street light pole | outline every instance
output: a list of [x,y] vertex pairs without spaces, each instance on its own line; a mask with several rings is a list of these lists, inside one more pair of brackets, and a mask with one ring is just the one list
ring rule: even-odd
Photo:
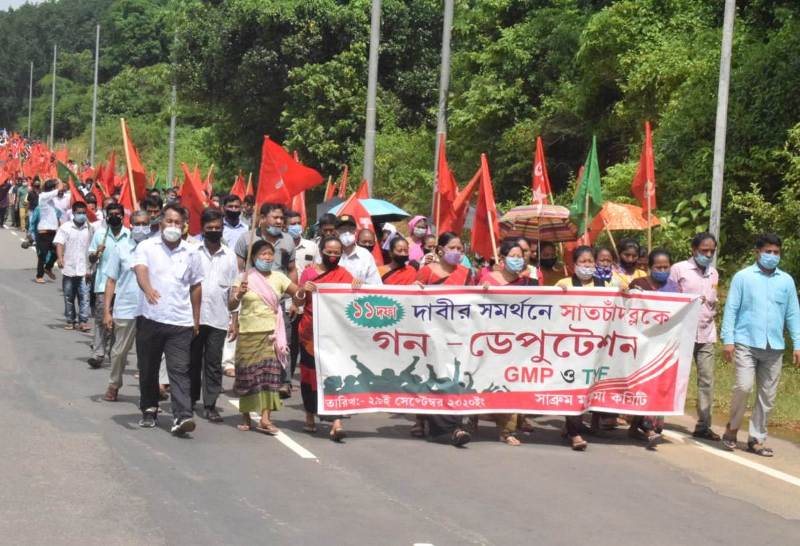
[[177,47],[177,31],[173,36],[172,63],[172,79],[171,96],[170,113],[171,113],[170,122],[168,156],[167,183],[170,188],[174,177],[176,133],[177,95],[175,67],[175,58]]
[[54,120],[55,104],[56,82],[56,73],[57,51],[57,45],[54,45],[53,54],[53,68],[52,81],[51,104],[51,118],[50,122],[49,147],[52,151],[54,147]]
[[441,56],[440,81],[440,86],[437,121],[437,131],[435,144],[434,165],[433,193],[431,218],[433,218],[436,206],[436,201],[435,196],[439,190],[438,185],[438,161],[440,150],[440,142],[447,132],[447,104],[449,88],[450,72],[450,47],[454,10],[454,0],[444,0],[444,11]]
[[714,151],[712,185],[710,221],[709,231],[719,240],[723,189],[728,105],[730,77],[730,72],[735,14],[735,0],[726,0],[725,5],[722,36],[720,70]]
[[32,97],[33,75],[34,64],[32,61],[30,64],[30,72],[29,95],[28,120],[27,133],[27,139],[30,140],[31,130],[32,106]]
[[97,103],[98,80],[99,54],[100,25],[96,25],[96,47],[95,56],[94,79],[93,95],[92,118],[90,153],[90,163],[93,168],[95,164],[96,134],[96,125]]
[[380,30],[381,0],[372,0],[370,43],[368,66],[368,78],[366,122],[364,149],[364,160],[363,179],[367,181],[369,196],[373,195],[375,153],[376,141],[376,105],[378,62],[378,52],[380,41]]

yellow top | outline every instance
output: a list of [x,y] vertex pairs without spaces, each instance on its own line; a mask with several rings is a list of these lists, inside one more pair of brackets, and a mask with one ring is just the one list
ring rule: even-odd
[[612,280],[611,282],[613,286],[623,289],[627,289],[629,285],[633,280],[647,276],[648,274],[644,271],[640,269],[636,269],[633,274],[628,274],[615,269],[612,275]]
[[[239,333],[269,332],[275,330],[276,319],[274,311],[264,303],[263,299],[253,289],[248,289],[242,299],[239,314]],[[275,291],[279,300],[291,284],[291,280],[285,275],[278,271],[273,271],[264,279]],[[237,279],[234,284],[235,288],[240,285],[241,280]]]
[[[555,287],[566,288],[574,288],[572,282],[572,277],[567,277],[561,279],[555,283]],[[594,278],[590,278],[590,279],[586,281],[582,281],[582,287],[594,287]],[[604,285],[611,286],[607,281]]]

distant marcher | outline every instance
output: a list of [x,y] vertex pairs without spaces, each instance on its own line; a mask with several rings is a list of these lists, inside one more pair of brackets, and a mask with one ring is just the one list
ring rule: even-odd
[[[77,329],[83,332],[91,331],[88,323],[90,312],[88,273],[87,255],[92,235],[88,222],[86,204],[82,202],[77,202],[72,205],[73,216],[72,220],[60,226],[53,240],[56,250],[57,263],[62,272],[62,286],[65,305],[65,314],[66,322],[65,329],[70,330]],[[75,303],[76,298],[78,302],[77,317]]]

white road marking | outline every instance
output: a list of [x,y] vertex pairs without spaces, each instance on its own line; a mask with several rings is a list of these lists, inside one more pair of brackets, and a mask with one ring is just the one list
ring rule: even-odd
[[[304,459],[309,459],[318,460],[318,457],[298,443],[281,430],[273,437],[300,457]],[[230,404],[238,409],[239,407],[239,403],[238,399],[228,399]],[[251,419],[256,420],[260,420],[260,415],[254,412],[251,412]]]
[[431,543],[415,543],[411,546],[435,546]]
[[692,439],[689,435],[673,431],[665,430],[661,434],[668,438],[676,440],[685,443],[689,443],[697,447],[706,452],[751,469],[787,483],[795,486],[800,487],[800,478],[752,461],[748,459],[720,449],[711,447],[705,444]]

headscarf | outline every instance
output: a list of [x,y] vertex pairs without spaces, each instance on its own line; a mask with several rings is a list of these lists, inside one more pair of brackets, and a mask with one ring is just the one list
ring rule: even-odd
[[[422,215],[417,215],[408,222],[409,232],[409,236],[408,240],[409,244],[409,260],[419,262],[425,254],[422,242],[418,243],[414,242],[411,236],[417,223],[423,220],[427,221],[426,217]],[[428,225],[425,236],[431,234],[430,225]]]

